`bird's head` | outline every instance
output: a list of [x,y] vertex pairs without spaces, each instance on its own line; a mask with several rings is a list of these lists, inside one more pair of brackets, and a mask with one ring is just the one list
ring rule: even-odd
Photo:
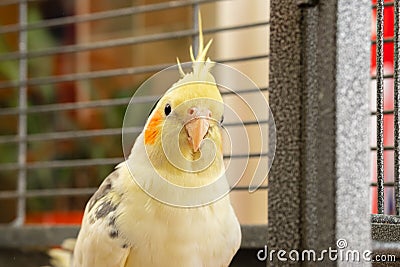
[[193,48],[189,49],[192,60],[192,72],[184,73],[178,59],[178,63],[181,79],[172,86],[158,102],[151,113],[145,125],[143,135],[143,142],[146,148],[147,154],[154,168],[165,178],[175,184],[182,186],[199,186],[207,184],[217,179],[223,170],[222,141],[221,123],[223,119],[224,106],[222,98],[215,81],[210,71],[214,64],[206,55],[207,51],[211,45],[211,41],[204,47],[200,20],[199,27],[199,51],[197,57],[193,57]]
[[[174,164],[179,158],[186,159],[188,164],[192,161],[197,161],[201,156],[203,148],[207,140],[211,141],[218,150],[222,150],[221,124],[223,117],[223,104],[221,95],[215,85],[206,83],[195,82],[179,86],[162,97],[150,115],[144,130],[144,142],[148,150],[150,156],[156,157],[164,155]],[[169,152],[172,150],[181,154],[179,155]],[[196,171],[191,167],[187,171]]]

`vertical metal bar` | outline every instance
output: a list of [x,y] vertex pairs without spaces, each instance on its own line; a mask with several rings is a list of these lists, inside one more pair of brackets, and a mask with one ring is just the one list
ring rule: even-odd
[[[18,135],[19,139],[18,156],[19,171],[18,176],[18,192],[17,217],[13,224],[16,226],[22,226],[25,220],[26,203],[26,199],[25,195],[26,191],[26,167],[25,169],[26,161],[27,145],[26,141],[27,133],[27,116],[25,112],[23,112],[27,107],[27,88],[26,84],[27,76],[27,60],[26,56],[22,56],[19,60],[19,81],[21,85],[19,88],[19,112]],[[19,23],[21,27],[26,26],[27,22],[27,0],[21,0],[19,4]],[[27,51],[27,31],[21,30],[19,33],[19,54],[24,55]]]
[[384,173],[383,140],[383,81],[384,83],[383,74],[383,42],[384,8],[384,0],[378,0],[377,2],[376,19],[377,23],[376,36],[376,56],[377,54],[376,63],[377,99],[377,155],[377,180],[378,202],[378,213],[383,215],[384,211]]
[[395,19],[394,32],[394,169],[394,176],[395,182],[394,186],[395,191],[396,215],[400,215],[400,120],[399,122],[400,114],[400,106],[399,108],[400,100],[400,62],[400,56],[399,58],[400,50],[399,15],[400,15],[400,5],[399,1],[394,1],[394,15]]
[[[196,32],[199,28],[199,16],[198,18],[199,12],[199,4],[193,4],[192,11],[193,9],[193,28]],[[193,53],[195,57],[197,56],[199,48],[198,45],[199,35],[197,34],[193,37],[192,41],[193,40],[192,46],[193,48]]]

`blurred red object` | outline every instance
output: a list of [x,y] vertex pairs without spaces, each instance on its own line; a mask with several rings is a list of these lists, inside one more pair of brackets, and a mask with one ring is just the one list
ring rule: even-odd
[[72,225],[81,224],[81,223],[83,216],[83,211],[51,211],[47,212],[43,212],[33,213],[27,214],[25,222],[25,224],[53,224]]

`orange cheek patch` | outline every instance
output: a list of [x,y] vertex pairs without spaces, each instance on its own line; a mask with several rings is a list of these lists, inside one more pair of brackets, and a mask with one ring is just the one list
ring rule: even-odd
[[156,112],[151,119],[147,126],[145,130],[144,138],[145,144],[154,144],[159,132],[159,126],[162,121],[162,116],[161,112]]

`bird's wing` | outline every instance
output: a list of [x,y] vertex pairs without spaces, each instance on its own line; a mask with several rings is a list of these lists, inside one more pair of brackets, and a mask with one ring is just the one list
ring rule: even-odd
[[91,198],[86,206],[81,228],[74,251],[73,262],[73,267],[90,267],[94,266],[99,267],[124,267],[131,248],[130,244],[121,236],[115,222],[118,215],[118,207],[122,197],[113,187],[113,183],[117,180],[120,175],[121,169],[117,169],[106,178],[95,194]]

